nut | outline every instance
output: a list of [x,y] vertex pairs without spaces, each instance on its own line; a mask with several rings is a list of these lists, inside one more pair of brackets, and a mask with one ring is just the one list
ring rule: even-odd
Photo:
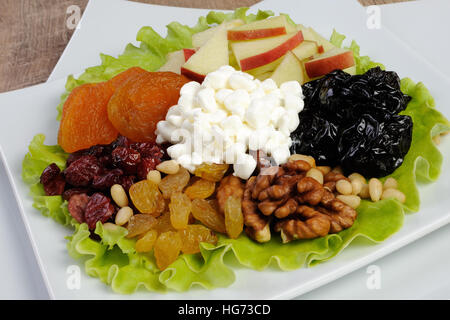
[[309,163],[312,166],[310,167],[314,167],[316,166],[314,158],[310,156],[298,154],[293,154],[288,158],[288,162],[296,161],[298,160],[302,160]]
[[348,205],[354,209],[355,209],[360,206],[361,199],[359,196],[355,195],[338,195],[336,198]]
[[349,182],[345,180],[340,180],[336,182],[336,189],[339,193],[344,195],[348,195],[352,194],[352,184]]
[[373,202],[376,202],[380,200],[383,190],[383,186],[380,180],[376,178],[371,178],[369,181],[369,191],[370,197]]
[[384,190],[389,189],[397,189],[398,187],[398,185],[397,180],[391,177],[390,177],[385,180],[383,187]]
[[321,184],[323,184],[324,178],[323,172],[316,168],[311,168],[306,174],[307,177],[310,177],[314,179],[320,183]]
[[403,203],[406,201],[406,197],[404,193],[399,190],[391,188],[387,188],[389,189],[384,190],[382,194],[381,199],[385,199],[394,198]]
[[362,184],[361,190],[359,194],[359,195],[362,199],[366,199],[370,198],[369,188],[368,184]]
[[122,208],[123,207],[128,206],[128,198],[126,193],[124,189],[121,185],[117,184],[114,184],[111,188],[110,192],[112,198],[117,205]]
[[331,171],[331,167],[327,166],[317,166],[316,168],[321,171],[324,176],[330,172]]
[[133,210],[129,207],[127,206],[120,208],[116,215],[115,220],[116,225],[117,225],[121,226],[126,224],[130,219],[133,215]]
[[348,176],[348,179],[350,179],[350,181],[359,180],[363,183],[361,184],[366,184],[367,182],[365,177],[358,173],[353,173]]
[[179,171],[180,167],[178,163],[174,160],[166,160],[168,161],[164,161],[157,165],[156,168],[157,170],[166,174],[175,174]]
[[353,179],[355,180],[351,181],[352,189],[352,193],[353,195],[357,195],[361,192],[363,185],[363,184],[360,179]]
[[152,170],[148,172],[147,176],[147,180],[148,180],[158,185],[161,181],[161,175],[160,171],[156,170]]

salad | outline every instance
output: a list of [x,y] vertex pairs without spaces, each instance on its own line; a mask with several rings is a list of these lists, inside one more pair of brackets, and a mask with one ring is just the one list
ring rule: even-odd
[[436,146],[440,136],[450,130],[450,123],[435,107],[433,98],[425,86],[408,78],[400,79],[396,73],[360,54],[356,41],[344,48],[345,36],[334,31],[329,41],[310,27],[294,23],[285,13],[275,17],[270,10],[247,15],[248,8],[240,8],[231,13],[211,12],[192,28],[172,21],[168,26],[168,35],[164,39],[150,27],[143,27],[138,34],[139,47],[129,44],[118,58],[101,54],[102,65],[89,68],[77,79],[69,75],[58,109],[58,145],[47,146],[43,134],[35,135],[23,160],[22,179],[29,184],[35,207],[44,215],[74,230],[67,240],[67,249],[72,258],[84,261],[86,274],[100,279],[117,293],[130,294],[143,287],[150,291],[185,291],[196,285],[209,289],[228,286],[236,280],[229,259],[249,268],[261,271],[273,263],[285,271],[318,264],[331,259],[360,236],[380,243],[401,228],[405,214],[418,211],[421,203],[415,179],[431,182],[439,177],[442,157]]

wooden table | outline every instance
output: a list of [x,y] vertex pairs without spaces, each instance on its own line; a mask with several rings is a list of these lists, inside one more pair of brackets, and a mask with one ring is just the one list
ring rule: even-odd
[[[1,0],[0,5],[0,92],[21,88],[46,81],[73,33],[66,25],[67,15],[66,10],[71,5],[77,5],[84,10],[88,0]],[[251,6],[260,0],[137,0],[141,2],[177,6],[216,9],[232,9],[244,6]],[[364,5],[382,4],[412,0],[357,0]]]

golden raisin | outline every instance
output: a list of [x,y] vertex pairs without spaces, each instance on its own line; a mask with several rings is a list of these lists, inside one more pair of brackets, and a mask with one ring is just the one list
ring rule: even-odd
[[165,199],[169,199],[173,192],[181,192],[188,183],[190,179],[190,175],[188,171],[184,168],[180,168],[176,174],[172,174],[168,175],[162,179],[158,186],[162,193]]
[[170,213],[170,219],[172,226],[176,229],[183,229],[187,227],[190,213],[191,211],[191,201],[189,197],[185,194],[180,192],[176,192],[171,194],[171,200],[169,205]]
[[229,166],[228,164],[208,164],[204,163],[197,167],[195,171],[195,175],[209,181],[216,182],[220,181],[228,170]]
[[158,234],[159,233],[155,230],[150,230],[137,240],[136,245],[136,251],[139,252],[150,252],[153,248],[154,244],[156,241]]
[[170,231],[161,234],[156,241],[154,248],[154,254],[158,268],[161,270],[165,269],[176,260],[180,252],[182,245],[181,237],[178,232]]
[[225,225],[227,233],[230,238],[234,239],[238,238],[243,230],[244,222],[243,215],[241,207],[241,198],[232,196],[226,200],[225,205],[224,211],[225,221]]
[[142,213],[150,214],[158,216],[164,208],[161,211],[161,208],[164,204],[164,200],[156,184],[148,180],[143,180],[137,183],[136,183],[131,186],[129,191],[130,197],[135,207]]
[[153,229],[160,233],[160,234],[169,231],[175,231],[171,223],[170,214],[169,212],[165,212],[155,220],[157,220],[157,223],[155,224]]
[[181,252],[188,254],[192,254],[200,252],[200,248],[199,245],[201,242],[205,242],[213,244],[217,244],[217,237],[213,231],[202,225],[196,224],[194,225],[188,225],[186,229],[180,230],[179,229],[179,233],[181,237],[182,243]]
[[127,238],[132,238],[134,237],[145,233],[151,229],[155,226],[157,221],[153,216],[142,214],[137,214],[133,216],[132,216],[129,221],[127,227],[128,233]]
[[200,180],[195,181],[192,185],[186,188],[185,193],[190,199],[205,199],[209,197],[214,193],[215,189],[215,182],[203,179],[198,179]]
[[214,231],[222,233],[226,233],[224,218],[207,200],[201,199],[194,199],[192,202],[192,213],[195,218],[201,222],[206,226]]

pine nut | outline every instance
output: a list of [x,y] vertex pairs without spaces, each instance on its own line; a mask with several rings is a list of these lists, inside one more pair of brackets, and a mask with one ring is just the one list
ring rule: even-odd
[[320,183],[321,184],[323,184],[324,177],[322,172],[319,170],[315,168],[311,168],[306,174],[307,177],[310,177],[314,179]]
[[113,231],[117,229],[117,226],[114,224],[110,222],[105,222],[107,223],[103,223],[102,226],[104,230]]
[[310,167],[316,167],[315,160],[313,157],[299,154],[292,154],[288,159],[288,161],[294,161],[301,160],[307,162],[312,166]]
[[398,185],[397,180],[391,177],[388,177],[384,183],[383,188],[384,190],[389,189],[397,189],[398,187]]
[[156,170],[152,170],[148,172],[147,176],[147,180],[148,180],[158,185],[160,183],[161,179],[161,175],[160,171]]
[[127,223],[133,215],[133,210],[129,207],[127,206],[120,208],[116,215],[115,220],[116,225],[120,225],[121,226]]
[[363,183],[358,179],[353,179],[355,180],[351,181],[352,189],[352,193],[353,195],[357,195],[361,192],[363,185]]
[[406,197],[404,193],[397,189],[389,188],[385,190],[384,190],[382,194],[381,199],[385,199],[394,198],[403,203],[406,201]]
[[362,187],[360,192],[359,195],[362,199],[366,199],[370,198],[369,188],[368,184],[362,184]]
[[348,176],[348,177],[350,180],[351,181],[356,180],[356,179],[361,181],[364,184],[368,183],[367,182],[365,177],[358,173],[353,173]]
[[110,191],[112,199],[113,199],[116,204],[120,207],[124,207],[128,205],[128,198],[126,193],[124,189],[121,185],[117,184],[116,184],[112,186]]
[[352,194],[352,187],[351,183],[346,180],[342,180],[344,179],[337,181],[336,185],[336,189],[339,193],[344,195],[348,195]]
[[327,166],[317,166],[316,168],[321,171],[323,175],[324,175],[328,174],[331,170],[331,167]]
[[336,198],[354,209],[355,209],[360,205],[361,199],[361,198],[355,195],[338,195]]
[[167,161],[163,161],[155,168],[161,172],[168,174],[176,174],[179,170],[180,167],[178,163],[174,160],[169,160]]
[[370,197],[373,202],[376,202],[380,200],[383,190],[383,186],[380,180],[376,178],[371,178],[369,181],[369,191]]
[[343,174],[343,171],[341,167],[339,166],[337,166],[331,170],[333,172]]

